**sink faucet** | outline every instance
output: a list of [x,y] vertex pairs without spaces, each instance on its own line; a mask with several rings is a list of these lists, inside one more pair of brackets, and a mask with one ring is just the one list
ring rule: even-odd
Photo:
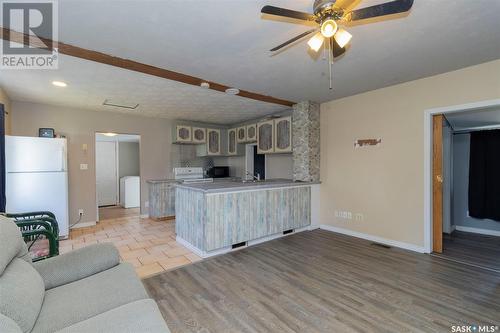
[[260,174],[258,173],[255,174],[257,175],[253,175],[249,172],[247,172],[246,175],[251,177],[253,181],[254,180],[260,181],[261,180],[260,178]]

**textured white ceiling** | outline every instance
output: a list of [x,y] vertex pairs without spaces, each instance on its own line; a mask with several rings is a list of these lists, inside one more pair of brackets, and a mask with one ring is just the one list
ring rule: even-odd
[[[354,36],[348,51],[334,63],[334,91],[328,90],[327,63],[320,57],[315,58],[307,50],[306,40],[301,41],[272,57],[266,50],[306,30],[309,26],[274,20],[260,15],[260,8],[267,4],[311,12],[312,0],[202,0],[135,1],[59,0],[59,38],[64,42],[200,77],[230,86],[294,101],[309,100],[322,102],[500,58],[500,0],[416,0],[411,13],[405,17],[347,28]],[[225,123],[235,122],[282,110],[282,107],[218,93],[87,62],[62,57],[61,71],[0,72],[0,83],[14,99],[34,100],[67,105],[104,108],[99,106],[105,98],[115,98],[141,104],[141,112],[147,115]],[[45,84],[54,78],[66,80],[71,85],[63,92]],[[384,0],[357,0],[360,7],[380,3]]]
[[[0,70],[0,84],[11,99],[19,101],[27,101],[78,108],[116,112],[162,118],[191,120],[211,123],[230,124],[261,117],[269,114],[287,109],[287,107],[257,101],[245,98],[164,79],[62,55],[59,59],[59,70]],[[109,99],[125,104],[140,104],[135,110],[106,106],[102,105],[105,99]],[[50,83],[55,80],[65,81],[69,85],[64,88],[55,87]]]
[[[312,0],[204,0],[130,1],[73,0],[59,1],[60,39],[65,42],[197,76],[224,84],[293,101],[310,100],[324,102],[332,99],[445,72],[499,58],[500,54],[500,0],[416,0],[409,16],[387,21],[355,26],[348,29],[354,35],[349,51],[334,64],[335,91],[329,91],[327,64],[321,57],[314,59],[307,51],[306,39],[277,55],[270,57],[269,49],[306,30],[308,26],[261,18],[260,8],[267,4],[312,12]],[[389,1],[385,0],[357,0],[358,8]]]

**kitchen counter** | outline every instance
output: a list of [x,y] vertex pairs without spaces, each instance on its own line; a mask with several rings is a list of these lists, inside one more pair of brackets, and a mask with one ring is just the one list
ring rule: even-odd
[[272,180],[267,180],[251,182],[233,181],[217,181],[212,183],[182,184],[177,185],[178,188],[183,188],[206,193],[224,193],[240,191],[254,190],[278,188],[287,187],[308,186],[320,183],[316,182],[307,182],[295,181],[288,179],[270,179]]
[[149,208],[149,217],[155,219],[162,219],[171,217],[175,216],[175,187],[178,183],[178,181],[174,179],[161,179],[159,180],[148,180],[148,190],[149,194],[148,198]]
[[277,179],[264,181],[244,183],[240,181],[234,181],[192,184],[175,184],[176,240],[203,258],[231,251],[234,245],[248,245],[268,240],[298,231],[307,230],[311,223],[311,186],[318,183],[300,182],[284,179]]
[[150,184],[168,183],[178,183],[179,181],[175,179],[160,179],[156,180],[147,180],[146,182]]

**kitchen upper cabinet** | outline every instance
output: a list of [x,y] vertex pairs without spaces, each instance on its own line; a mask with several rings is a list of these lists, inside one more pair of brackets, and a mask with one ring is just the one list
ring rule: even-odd
[[251,124],[253,125],[247,125],[246,128],[247,141],[249,142],[253,142],[257,141],[257,125],[255,124]]
[[207,155],[221,155],[221,133],[220,129],[207,129]]
[[279,153],[287,153],[292,151],[292,133],[291,129],[292,123],[291,117],[287,116],[289,117],[285,117],[279,118],[274,120],[274,152]]
[[177,125],[176,128],[175,141],[178,142],[183,142],[188,143],[192,142],[192,130],[191,126],[179,125]]
[[228,132],[228,137],[227,141],[228,143],[228,147],[227,154],[230,155],[236,155],[237,153],[237,129],[229,129]]
[[243,143],[247,141],[246,125],[241,127],[237,128],[237,143]]
[[194,127],[192,129],[192,142],[194,143],[201,144],[206,143],[206,128]]
[[257,153],[262,154],[270,153],[274,152],[274,120],[269,120],[267,121],[259,122],[257,125]]

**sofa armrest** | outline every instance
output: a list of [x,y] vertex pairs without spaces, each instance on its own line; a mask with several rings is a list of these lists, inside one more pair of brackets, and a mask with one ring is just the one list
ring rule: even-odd
[[38,271],[44,281],[46,290],[69,283],[88,277],[111,268],[119,264],[119,253],[115,246],[109,243],[95,244],[69,252],[65,254],[37,262],[33,264],[34,268]]

